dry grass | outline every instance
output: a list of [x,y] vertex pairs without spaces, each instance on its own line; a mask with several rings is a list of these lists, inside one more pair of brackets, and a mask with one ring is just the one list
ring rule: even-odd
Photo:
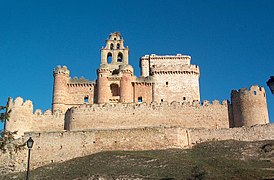
[[[204,143],[200,144],[189,150],[174,149],[151,151],[121,151],[103,152],[84,157],[74,159],[66,162],[53,164],[36,169],[31,171],[31,179],[46,179],[50,180],[55,179],[85,179],[114,179],[163,179],[161,180],[181,179],[268,179],[274,178],[274,173],[273,169],[274,165],[274,154],[273,147],[274,141],[247,142],[231,141],[217,141]],[[25,173],[16,173],[0,177],[0,179],[25,179]]]

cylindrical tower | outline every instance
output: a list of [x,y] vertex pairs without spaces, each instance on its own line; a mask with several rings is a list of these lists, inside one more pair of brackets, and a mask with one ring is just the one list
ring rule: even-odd
[[149,55],[145,55],[147,56],[142,57],[140,60],[141,76],[146,77],[150,76],[149,75]]
[[59,110],[63,111],[64,113],[67,109],[66,103],[67,95],[67,85],[69,78],[70,71],[68,70],[66,66],[60,67],[62,66],[57,66],[54,70],[53,72],[54,78],[53,94],[52,107],[52,111]]
[[133,101],[133,87],[131,81],[132,83],[133,68],[129,65],[128,65],[121,70],[122,76],[120,83],[120,102],[123,103],[132,103]]
[[108,80],[107,76],[108,78],[109,68],[108,70],[107,65],[101,65],[100,69],[97,70],[98,82],[97,90],[98,94],[97,98],[98,100],[98,104],[106,103],[109,102],[110,95],[110,89]]
[[236,127],[246,126],[250,126],[258,124],[265,124],[269,123],[268,111],[265,91],[263,87],[260,87],[256,85],[257,86],[251,86],[249,91],[245,88],[243,88],[237,91],[238,90],[233,90],[231,93],[232,109],[233,113],[234,125]]

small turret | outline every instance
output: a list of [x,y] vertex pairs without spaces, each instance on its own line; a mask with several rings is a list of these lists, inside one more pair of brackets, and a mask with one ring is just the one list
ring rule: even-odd
[[67,97],[67,85],[69,78],[70,71],[68,70],[66,66],[57,66],[53,71],[54,80],[53,93],[52,107],[52,111],[59,110],[63,111],[63,112],[67,110],[67,107],[65,106]]
[[267,106],[266,99],[265,89],[256,85],[250,87],[250,90],[243,88],[239,90],[234,90],[231,92],[232,108],[233,112],[234,126],[237,127],[246,126],[250,126],[258,124],[265,124],[269,123],[268,110]]

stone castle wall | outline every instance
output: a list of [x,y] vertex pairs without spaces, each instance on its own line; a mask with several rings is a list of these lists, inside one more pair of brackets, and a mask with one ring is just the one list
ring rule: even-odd
[[[62,162],[73,158],[80,157],[103,151],[122,150],[151,150],[173,148],[189,148],[198,143],[215,140],[226,140],[231,139],[243,141],[272,140],[274,139],[274,125],[268,124],[266,125],[259,125],[251,127],[226,129],[189,129],[177,127],[151,127],[127,129],[102,129],[82,131],[67,131],[45,132],[33,132],[27,133],[18,141],[23,144],[30,136],[34,141],[34,145],[32,149],[31,160],[31,169],[55,162]],[[0,170],[7,169],[6,165],[9,165],[9,171],[22,171],[26,169],[27,153],[27,147],[16,152],[12,151],[5,153],[0,153]]]
[[11,98],[9,102],[8,101],[8,106],[11,111],[9,121],[6,122],[6,126],[5,126],[7,131],[17,131],[16,137],[19,137],[25,133],[23,132],[36,131],[42,131],[40,132],[46,131],[63,130],[64,128],[64,121],[65,117],[64,113],[63,113],[59,111],[52,112],[51,110],[47,110],[43,114],[41,110],[37,110],[33,113],[33,106],[32,102],[28,100],[24,102],[22,98],[18,97],[13,101]]
[[79,107],[74,107],[68,110],[66,118],[66,130],[79,130],[99,128],[131,128],[151,126],[176,126],[188,128],[229,128],[230,120],[228,109],[229,104],[226,100],[221,104],[216,100],[211,104],[205,100],[201,106],[198,101],[192,104],[186,103],[173,102],[169,104],[167,102],[159,103],[152,103],[148,105],[146,103],[136,104],[108,104],[100,105],[96,104],[92,105],[83,105]]

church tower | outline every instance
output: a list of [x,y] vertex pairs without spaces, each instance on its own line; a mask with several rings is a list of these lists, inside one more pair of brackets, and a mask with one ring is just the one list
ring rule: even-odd
[[128,63],[128,57],[129,51],[128,47],[124,47],[124,41],[119,32],[115,32],[110,34],[109,38],[106,41],[106,45],[101,50],[101,62],[100,67],[97,71],[97,76],[98,76],[97,80],[98,104],[109,103],[119,103],[117,102],[128,103],[133,102],[133,88],[132,84],[133,74],[133,69]]

